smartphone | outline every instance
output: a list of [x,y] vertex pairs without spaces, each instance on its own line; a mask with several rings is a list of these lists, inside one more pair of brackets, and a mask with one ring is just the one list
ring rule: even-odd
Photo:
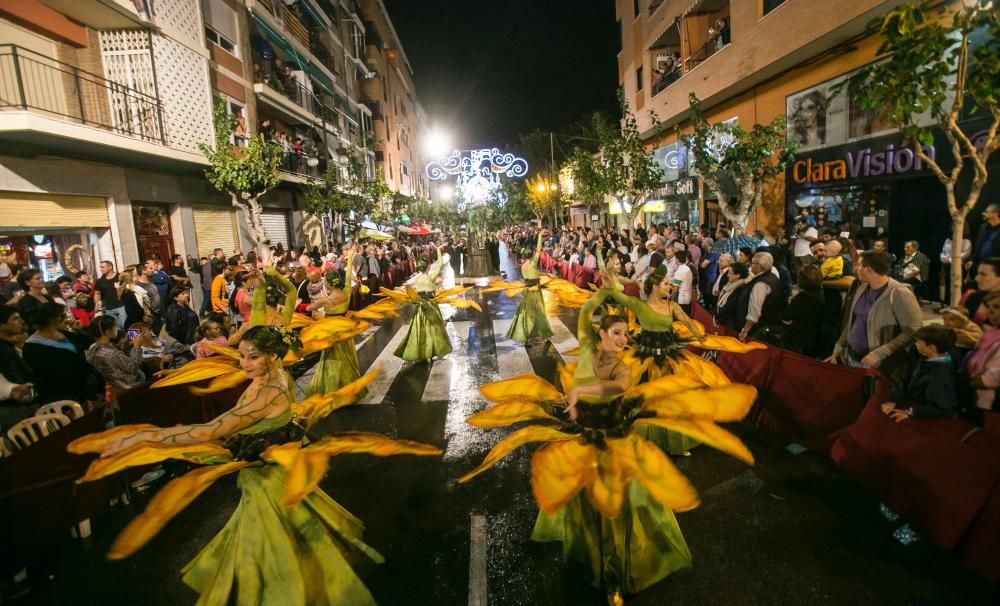
[[141,335],[141,329],[133,328],[128,328],[126,334],[129,341],[134,340]]

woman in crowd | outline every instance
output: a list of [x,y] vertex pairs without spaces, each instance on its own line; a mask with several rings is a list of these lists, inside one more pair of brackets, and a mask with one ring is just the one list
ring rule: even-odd
[[996,401],[996,391],[1000,386],[1000,291],[992,291],[984,296],[981,303],[988,317],[988,324],[981,338],[966,358],[963,365],[963,371],[975,392],[971,420],[983,424],[996,422],[994,416],[999,407]]
[[231,310],[237,314],[241,326],[249,323],[252,309],[252,289],[257,287],[258,279],[255,273],[244,271],[240,271],[234,279],[235,288],[231,297]]
[[98,370],[106,382],[116,393],[120,394],[145,384],[146,380],[142,364],[143,359],[142,346],[153,346],[151,335],[147,332],[143,332],[131,340],[123,338],[114,318],[110,316],[99,316],[91,325],[90,332],[94,342],[86,352],[85,357],[88,363]]
[[17,308],[22,319],[28,324],[29,330],[35,330],[38,325],[33,318],[33,311],[44,304],[53,301],[52,297],[45,293],[43,277],[40,271],[36,269],[30,268],[20,272],[17,277],[17,285],[24,292],[17,304]]
[[218,354],[210,348],[212,346],[225,346],[229,344],[228,337],[223,334],[223,329],[219,322],[211,319],[207,319],[202,321],[195,336],[199,339],[196,348],[196,358],[203,358],[210,357]]
[[103,393],[104,382],[100,375],[81,355],[89,344],[88,340],[66,330],[66,318],[64,306],[47,301],[34,310],[37,328],[28,338],[23,347],[23,359],[34,372],[34,383],[39,403],[61,400],[70,400],[82,403],[95,400]]
[[131,326],[137,323],[151,321],[152,315],[149,305],[149,295],[142,287],[135,283],[135,274],[131,269],[119,272],[119,296],[126,310],[126,319],[125,326]]
[[822,288],[823,279],[820,269],[813,265],[804,265],[797,271],[797,283],[799,291],[782,313],[782,319],[785,329],[782,333],[781,344],[785,348],[813,358],[821,357],[824,353],[822,349],[822,328],[823,318],[827,315],[824,311],[825,303]]
[[182,344],[189,345],[194,343],[199,323],[197,315],[189,305],[190,291],[182,286],[173,286],[168,295],[169,302],[165,315],[166,330],[169,335]]

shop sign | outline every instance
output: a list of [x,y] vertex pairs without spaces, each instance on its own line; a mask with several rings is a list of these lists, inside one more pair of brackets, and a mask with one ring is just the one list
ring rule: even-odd
[[[898,175],[922,171],[927,168],[922,160],[908,147],[898,147],[893,143],[889,143],[880,148],[872,146],[860,148],[850,148],[842,152],[842,157],[829,160],[823,160],[810,157],[797,160],[791,167],[792,181],[797,184],[834,182],[845,180],[856,180],[872,177]],[[935,147],[926,145],[923,150],[931,159],[935,159]]]
[[697,195],[696,179],[690,178],[686,178],[673,181],[666,183],[662,189],[664,196],[670,196],[693,197]]
[[686,174],[688,165],[688,151],[685,146],[676,142],[655,150],[654,155],[654,160],[663,172],[662,181],[665,184],[671,181],[676,180],[683,174]]

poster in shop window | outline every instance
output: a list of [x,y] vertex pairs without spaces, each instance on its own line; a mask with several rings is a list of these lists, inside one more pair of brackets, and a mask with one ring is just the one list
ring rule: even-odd
[[847,143],[847,100],[845,94],[833,95],[830,89],[845,78],[840,77],[786,97],[787,133],[788,140],[799,144],[799,151],[803,151]]

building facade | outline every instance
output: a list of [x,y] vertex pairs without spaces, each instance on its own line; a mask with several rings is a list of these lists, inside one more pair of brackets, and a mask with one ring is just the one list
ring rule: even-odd
[[[153,256],[167,260],[174,254],[196,259],[219,247],[227,252],[248,251],[253,244],[243,216],[203,176],[208,163],[198,146],[214,144],[213,105],[220,100],[237,125],[230,144],[243,145],[255,135],[282,147],[281,185],[261,199],[270,241],[291,247],[325,243],[330,236],[321,219],[304,214],[303,185],[357,153],[366,158],[371,176],[375,171],[371,110],[362,100],[362,87],[376,75],[369,65],[362,8],[351,0],[0,0],[0,253],[19,264],[43,268],[47,278],[73,270],[95,271],[100,259],[114,260],[119,267]],[[416,112],[415,96],[406,109]],[[410,182],[396,178],[397,188]]]
[[[665,172],[662,196],[666,203],[666,214],[650,217],[713,224],[722,219],[718,203],[691,170],[688,151],[677,140],[675,126],[686,127],[689,93],[696,93],[710,122],[736,121],[746,129],[786,114],[788,138],[800,144],[795,162],[766,188],[764,201],[750,220],[749,229],[761,228],[774,237],[786,231],[790,217],[806,210],[829,226],[839,228],[844,224],[864,246],[876,238],[888,238],[891,251],[900,252],[906,239],[917,239],[932,259],[950,233],[943,187],[903,144],[899,134],[872,113],[850,103],[846,94],[832,96],[830,88],[851,73],[876,60],[880,37],[866,35],[866,24],[903,3],[899,1],[849,0],[833,3],[790,0],[616,0],[616,11],[622,42],[618,58],[619,82],[644,138]],[[939,157],[946,156],[943,137],[938,137]],[[653,110],[662,123],[655,127],[648,115]],[[984,200],[997,195],[995,181]]]

